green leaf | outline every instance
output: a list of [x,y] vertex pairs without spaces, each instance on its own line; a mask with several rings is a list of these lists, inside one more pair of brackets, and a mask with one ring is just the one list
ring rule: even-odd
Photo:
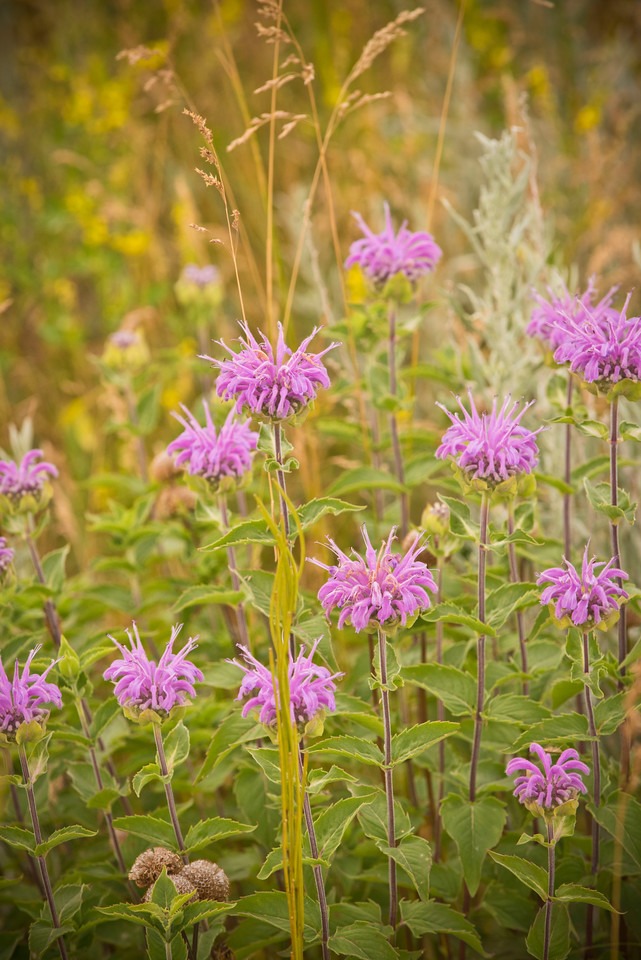
[[609,483],[605,482],[593,485],[586,477],[583,482],[587,497],[594,509],[603,514],[614,524],[618,524],[621,520],[625,520],[632,525],[635,521],[637,504],[631,500],[628,494],[625,490],[618,488],[618,506],[611,505],[611,492]]
[[50,850],[63,843],[76,839],[95,836],[98,831],[90,830],[80,825],[69,825],[53,832],[49,838],[36,846],[34,852],[36,856],[46,856]]
[[237,546],[249,543],[274,544],[273,536],[262,519],[245,520],[232,527],[216,540],[200,548],[205,551],[216,551],[232,546]]
[[474,926],[464,917],[449,906],[433,901],[408,901],[402,900],[400,904],[401,917],[415,937],[420,937],[431,934],[449,934],[464,942],[483,956],[487,956],[483,948],[478,934]]
[[64,924],[60,927],[53,927],[50,921],[46,920],[37,920],[30,925],[29,932],[29,947],[30,955],[36,957],[43,957],[48,949],[59,937],[73,932],[73,925],[69,924]]
[[329,754],[343,756],[359,760],[364,763],[370,765],[380,766],[383,761],[383,754],[375,742],[346,735],[327,738],[312,745],[307,748],[308,754]]
[[81,908],[85,891],[89,889],[87,884],[76,883],[59,886],[55,891],[55,902],[57,906],[60,921],[63,924],[71,920]]
[[613,912],[618,913],[605,896],[598,891],[593,889],[584,887],[573,883],[568,883],[560,885],[555,892],[555,900],[566,902],[579,902],[591,904],[597,907]]
[[431,623],[440,621],[465,626],[478,634],[492,637],[497,636],[497,632],[489,623],[481,621],[453,603],[448,602],[434,605],[420,615],[420,620]]
[[[364,805],[358,812],[358,818],[364,834],[378,843],[388,844],[387,800],[383,790],[378,790],[373,801]],[[412,825],[408,815],[397,799],[394,804],[395,814],[395,838],[397,843],[406,836],[412,834]]]
[[65,577],[65,566],[70,547],[67,543],[67,545],[51,552],[42,558],[42,565],[47,585],[52,590],[57,593],[62,589]]
[[244,598],[243,591],[221,588],[215,588],[210,585],[196,585],[190,587],[183,592],[173,606],[174,611],[179,612],[192,606],[201,605],[220,604],[233,606],[242,602]]
[[35,837],[32,831],[25,829],[21,827],[0,825],[0,839],[11,846],[26,850],[32,853],[35,851],[36,843]]
[[349,925],[338,928],[331,937],[329,943],[330,950],[340,955],[361,960],[397,960],[399,954],[390,944],[388,939],[389,933],[388,928],[377,927],[365,921],[357,921]]
[[258,764],[269,781],[274,784],[280,787],[281,779],[278,750],[272,747],[264,747],[260,748],[248,748],[248,752]]
[[[234,915],[255,918],[264,924],[268,924],[288,934],[290,930],[289,919],[289,908],[286,893],[279,891],[269,891],[256,893],[240,898],[230,912]],[[320,915],[317,903],[306,897],[304,911],[305,922],[304,931],[305,940],[315,939],[320,933]]]
[[[548,960],[564,960],[570,949],[570,921],[567,906],[553,901],[552,906],[550,946]],[[538,960],[543,960],[544,954],[545,905],[540,908],[526,939],[526,945],[528,952]]]
[[120,790],[112,787],[106,787],[93,794],[86,802],[87,809],[96,809],[106,811],[110,811],[113,803],[123,795]]
[[253,832],[257,826],[240,823],[232,819],[214,817],[200,822],[190,827],[185,838],[185,845],[188,852],[193,853],[206,847],[213,843],[232,836],[236,836]]
[[412,882],[421,900],[427,901],[429,896],[429,880],[432,861],[432,847],[428,841],[418,836],[409,836],[402,839],[396,848],[382,843],[377,844],[382,853],[391,858],[403,869]]
[[340,845],[345,831],[363,805],[372,801],[376,794],[370,793],[361,796],[344,798],[325,808],[315,821],[315,830],[320,857],[326,860],[330,859]]
[[132,787],[137,797],[139,797],[143,788],[146,784],[155,780],[163,781],[163,777],[158,763],[148,763],[137,772],[132,779]]
[[627,856],[631,858],[641,871],[641,804],[631,795],[622,791],[615,791],[608,799],[606,803],[596,807],[591,802],[588,806],[589,811],[601,826],[613,837],[620,842]]
[[162,934],[165,928],[165,924],[162,910],[156,904],[148,903],[135,904],[119,903],[103,907],[98,905],[95,909],[109,918],[116,920],[125,920],[147,928],[155,929]]
[[587,718],[583,715],[575,713],[566,713],[547,718],[533,725],[516,740],[513,746],[515,752],[535,741],[543,745],[550,743],[567,743],[573,746],[577,740],[590,740]]
[[387,490],[395,492],[402,492],[405,488],[394,476],[387,472],[370,467],[358,467],[345,472],[330,486],[328,493],[333,496],[340,496],[354,492],[359,493],[370,490]]
[[471,518],[470,510],[467,504],[457,499],[439,495],[439,499],[450,509],[450,530],[455,536],[470,540],[474,542],[478,542],[479,534],[479,527]]
[[185,761],[189,757],[190,743],[189,731],[181,721],[171,730],[164,741],[164,749],[166,757],[167,766],[170,774],[173,772],[174,768]]
[[329,515],[336,516],[346,512],[361,511],[365,507],[331,497],[325,497],[321,498],[316,498],[301,506],[298,511],[299,520],[303,529],[309,528],[324,516]]
[[234,711],[219,723],[211,739],[205,759],[196,779],[196,784],[216,768],[229,754],[237,745],[259,738],[263,732],[263,727],[250,718],[243,718],[239,712]]
[[392,737],[392,766],[397,765],[423,752],[442,740],[450,736],[460,728],[458,723],[447,721],[427,721],[403,730]]
[[550,710],[538,702],[519,694],[503,694],[490,698],[485,712],[487,716],[518,723],[532,724],[543,720],[550,716]]
[[121,715],[122,709],[119,703],[115,697],[109,697],[97,708],[93,715],[91,726],[91,733],[94,739],[98,739],[107,727],[116,717]]
[[454,715],[471,715],[474,710],[476,695],[476,682],[471,675],[452,666],[433,663],[406,666],[401,672],[402,678],[408,683],[414,684],[427,690],[441,700],[446,708]]
[[137,404],[137,430],[143,435],[148,435],[154,430],[157,424],[160,412],[161,384],[155,384],[142,393]]
[[490,857],[498,863],[507,869],[523,883],[540,896],[543,900],[547,900],[548,875],[546,870],[533,862],[520,857],[500,854],[490,851]]
[[178,894],[175,885],[169,877],[164,866],[162,872],[154,884],[152,890],[151,902],[157,905],[164,911],[169,912],[172,905]]
[[600,736],[608,736],[615,732],[624,721],[626,714],[626,699],[628,695],[625,691],[604,698],[597,702],[594,711],[596,727]]
[[170,953],[166,953],[166,941],[157,930],[151,928],[147,928],[146,933],[146,940],[148,960],[167,960],[168,955],[173,960],[187,960],[188,955],[186,943],[180,934],[176,936],[171,940],[169,945]]
[[151,843],[166,847],[172,850],[176,850],[176,839],[172,825],[168,822],[150,815],[132,815],[114,819],[114,826],[118,829],[124,830]]
[[501,838],[506,819],[504,805],[495,797],[482,797],[471,802],[458,795],[450,794],[441,803],[441,813],[444,829],[455,842],[459,852],[467,886],[471,895],[475,895],[480,884],[482,866],[487,852],[497,844]]

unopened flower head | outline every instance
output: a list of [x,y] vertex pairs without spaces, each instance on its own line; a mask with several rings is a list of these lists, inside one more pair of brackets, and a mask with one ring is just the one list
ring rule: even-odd
[[590,773],[589,767],[579,759],[577,751],[571,748],[564,750],[556,760],[537,743],[532,743],[529,750],[539,758],[540,766],[526,758],[518,757],[513,759],[507,764],[506,773],[510,776],[519,771],[524,771],[515,781],[514,795],[535,815],[545,816],[569,801],[577,798],[580,793],[587,793],[587,788],[583,782],[582,776]]
[[628,579],[627,573],[615,566],[614,557],[607,562],[588,558],[589,543],[585,548],[580,572],[564,557],[564,566],[544,570],[537,579],[537,585],[542,586],[547,584],[540,597],[541,604],[549,604],[555,618],[562,627],[575,626],[585,631],[595,628],[606,629],[617,620],[621,603],[629,598],[619,581]]
[[31,673],[31,664],[41,648],[39,644],[30,652],[21,673],[19,662],[15,661],[13,678],[10,682],[0,656],[0,733],[10,740],[15,740],[16,733],[21,725],[36,721],[40,724],[44,724],[48,718],[50,706],[62,707],[61,692],[56,684],[45,679],[58,660],[52,661],[42,674]]
[[235,411],[231,410],[224,423],[217,431],[212,419],[209,407],[204,400],[205,422],[203,427],[188,409],[182,404],[183,415],[173,414],[184,430],[167,448],[168,453],[175,455],[176,465],[184,467],[192,475],[201,476],[217,489],[227,477],[235,486],[251,469],[252,460],[258,441],[258,435],[252,431],[249,421],[238,421]]
[[51,497],[50,478],[58,476],[58,471],[52,463],[42,460],[43,450],[33,449],[26,454],[19,463],[9,460],[0,460],[0,498],[4,498],[10,509],[20,512],[35,512],[45,507]]
[[565,286],[560,294],[556,295],[552,289],[548,288],[548,299],[537,293],[533,294],[537,304],[532,312],[531,319],[526,331],[530,336],[538,338],[549,350],[556,350],[572,332],[574,328],[588,321],[601,325],[614,312],[611,306],[617,287],[613,287],[597,304],[592,303],[596,290],[594,278],[590,278],[587,289],[583,293],[572,296]]
[[462,414],[450,412],[447,408],[439,404],[453,424],[447,429],[436,452],[436,458],[451,458],[460,471],[465,481],[480,489],[495,488],[500,484],[509,485],[513,478],[532,473],[538,462],[538,449],[536,436],[543,428],[532,431],[522,426],[521,419],[534,402],[527,403],[519,411],[519,401],[512,402],[509,394],[504,400],[500,408],[495,397],[490,413],[479,413],[471,393],[468,392],[471,411],[467,410],[458,396],[457,400]]
[[385,229],[377,235],[367,225],[359,213],[353,214],[364,236],[351,244],[349,255],[345,262],[345,268],[358,264],[366,276],[378,287],[385,285],[390,279],[398,274],[403,274],[413,285],[422,275],[433,271],[443,252],[428,232],[412,232],[407,227],[407,221],[403,221],[398,233],[394,232],[389,206],[385,204]]
[[223,288],[220,271],[217,267],[211,264],[200,267],[194,263],[185,265],[175,287],[176,296],[180,304],[187,307],[193,305],[200,306],[209,309],[220,304],[223,296]]
[[2,580],[9,569],[10,568],[14,558],[14,552],[12,548],[8,546],[7,538],[0,536],[0,582]]
[[346,555],[329,537],[327,542],[339,561],[333,565],[327,565],[316,559],[311,560],[330,574],[328,580],[319,590],[318,597],[327,615],[336,608],[340,611],[338,623],[339,629],[349,622],[357,632],[365,629],[374,630],[379,626],[387,630],[393,630],[400,624],[405,625],[421,611],[429,608],[431,604],[427,591],[436,592],[436,583],[426,564],[416,558],[424,548],[423,538],[418,538],[405,553],[392,553],[392,544],[395,537],[395,527],[377,551],[373,548],[366,527],[362,526],[362,533],[366,548],[364,557],[353,550],[351,556]]
[[195,264],[187,264],[184,268],[181,275],[181,279],[202,289],[210,285],[218,282],[220,278],[220,272],[216,266],[210,264],[202,267]]
[[174,653],[173,646],[182,628],[182,624],[173,627],[170,638],[158,663],[148,657],[142,645],[136,624],[132,623],[132,630],[126,631],[130,647],[123,646],[114,637],[109,635],[123,656],[114,661],[104,674],[104,678],[115,683],[114,693],[122,707],[134,718],[148,710],[166,716],[175,706],[183,706],[196,695],[194,683],[204,679],[201,671],[187,657],[197,647],[197,638],[190,638],[178,653]]
[[587,318],[581,322],[568,323],[567,334],[555,351],[554,360],[559,363],[569,362],[571,370],[588,383],[594,383],[608,389],[624,380],[637,384],[641,379],[641,317],[627,317],[627,310],[631,295],[629,294],[621,311],[609,309],[600,316]]
[[[290,652],[288,673],[289,679],[291,719],[302,730],[321,713],[336,710],[335,696],[336,682],[343,674],[339,673],[332,674],[327,667],[314,663],[313,658],[319,643],[317,639],[307,654],[302,646],[295,661]],[[245,663],[234,660],[229,661],[242,669],[245,673],[236,699],[245,701],[242,711],[242,717],[257,709],[259,721],[269,727],[273,727],[277,720],[277,710],[275,701],[274,678],[270,669],[258,661],[245,646],[238,645]]]
[[107,337],[102,357],[102,362],[106,368],[120,374],[134,373],[141,369],[149,360],[149,351],[143,331],[138,328],[121,327]]
[[320,328],[316,328],[294,351],[286,345],[282,326],[278,324],[278,338],[275,351],[263,333],[259,342],[246,324],[240,323],[245,338],[240,337],[241,349],[237,354],[220,341],[231,356],[220,361],[205,355],[220,371],[216,385],[217,394],[224,399],[236,401],[235,411],[247,410],[253,415],[266,420],[281,421],[293,418],[314,401],[320,388],[329,388],[329,376],[321,358],[339,344],[333,343],[317,354],[307,352],[307,347]]

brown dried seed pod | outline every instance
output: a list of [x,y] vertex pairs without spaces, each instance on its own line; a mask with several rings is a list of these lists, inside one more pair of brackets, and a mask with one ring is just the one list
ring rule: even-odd
[[183,865],[180,857],[175,853],[163,847],[154,847],[145,851],[137,857],[129,873],[129,879],[140,887],[148,887],[154,883],[160,875],[165,866],[169,874],[177,874]]
[[164,450],[155,456],[150,465],[149,472],[152,480],[159,483],[170,481],[184,473],[181,467],[177,467],[174,458]]
[[[198,891],[194,883],[186,877],[181,874],[171,874],[170,878],[175,887],[178,894],[183,894],[193,892],[192,900],[199,900]],[[147,889],[143,897],[143,902],[149,902],[152,897],[154,886]]]
[[229,899],[230,889],[229,881],[224,871],[216,864],[207,860],[196,860],[182,868],[181,876],[186,877],[196,886],[200,900],[208,900],[225,901]]

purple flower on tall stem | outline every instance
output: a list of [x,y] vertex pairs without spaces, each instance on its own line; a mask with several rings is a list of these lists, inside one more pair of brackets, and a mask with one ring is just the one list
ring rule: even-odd
[[509,394],[499,408],[495,397],[490,413],[478,413],[471,391],[468,391],[471,413],[465,408],[460,398],[456,398],[463,416],[450,412],[443,404],[438,404],[453,423],[446,431],[436,452],[436,457],[442,459],[451,458],[463,474],[466,480],[479,482],[483,488],[494,487],[521,475],[530,474],[538,464],[538,451],[536,436],[544,427],[531,431],[523,426],[520,421],[534,401],[530,401],[519,410],[519,400],[512,403]]
[[547,287],[548,299],[537,293],[532,294],[538,305],[533,309],[530,321],[526,329],[527,335],[538,338],[549,350],[555,350],[560,346],[575,327],[589,321],[601,326],[614,312],[611,307],[613,298],[618,288],[613,286],[597,304],[593,303],[596,287],[593,276],[583,293],[572,296],[565,285],[560,295],[555,294],[551,288]]
[[204,680],[202,672],[187,657],[196,648],[198,637],[190,638],[178,653],[173,653],[173,646],[182,628],[182,623],[173,627],[170,638],[158,663],[148,657],[142,645],[135,621],[132,625],[133,631],[126,630],[130,648],[121,645],[114,637],[109,635],[122,654],[122,658],[116,659],[104,673],[104,678],[115,683],[114,693],[122,707],[137,715],[147,710],[167,715],[175,706],[183,706],[196,695],[193,683]]
[[43,497],[49,478],[58,476],[58,470],[52,463],[45,461],[39,462],[43,456],[43,451],[39,449],[34,449],[27,452],[19,464],[11,460],[0,460],[0,496],[7,497],[13,506],[18,506],[24,498],[33,498],[35,508]]
[[[321,712],[333,712],[336,708],[335,698],[336,680],[342,677],[342,673],[331,673],[327,667],[314,663],[313,659],[320,640],[316,640],[307,654],[302,646],[296,659],[289,655],[289,684],[291,717],[293,722],[302,729]],[[246,700],[241,713],[244,718],[254,710],[259,710],[258,720],[269,727],[274,727],[277,720],[277,709],[273,675],[270,669],[257,660],[245,646],[238,645],[244,664],[234,659],[226,661],[239,667],[245,673],[236,700]]]
[[251,429],[249,421],[239,421],[234,411],[230,411],[224,423],[217,432],[208,404],[203,400],[206,423],[202,426],[188,408],[181,404],[184,416],[174,413],[175,417],[184,428],[182,433],[168,445],[167,452],[175,455],[175,463],[186,468],[190,475],[201,476],[216,488],[226,477],[238,482],[251,468],[252,460],[258,441],[258,435]]
[[210,285],[216,283],[220,280],[220,271],[215,265],[209,264],[201,267],[196,264],[190,263],[183,268],[180,279],[188,283],[192,284],[200,289],[204,289]]
[[316,559],[311,561],[326,570],[330,575],[326,583],[320,588],[318,596],[327,616],[335,608],[340,610],[338,625],[340,629],[349,621],[356,631],[395,628],[399,624],[406,625],[409,619],[432,605],[427,591],[436,592],[437,588],[433,576],[425,563],[416,559],[426,546],[419,536],[404,554],[391,552],[396,528],[392,530],[377,552],[373,547],[364,524],[362,534],[366,547],[365,558],[352,549],[352,556],[347,555],[328,537],[328,543],[338,560],[337,564],[327,565]]
[[5,537],[0,536],[0,580],[4,577],[13,562],[14,556],[14,551],[8,544],[8,542]]
[[46,722],[50,712],[48,706],[62,707],[62,698],[60,690],[56,684],[46,679],[52,668],[60,660],[53,660],[41,674],[31,672],[31,664],[41,648],[38,644],[29,654],[21,673],[18,660],[15,661],[13,678],[10,682],[0,656],[0,732],[13,741],[19,727],[34,720],[42,724]]
[[551,604],[556,619],[564,626],[576,626],[587,632],[592,628],[607,629],[618,616],[620,605],[629,597],[620,582],[628,577],[627,573],[615,566],[615,558],[606,562],[588,558],[589,543],[585,548],[580,572],[565,558],[563,567],[545,569],[537,578],[537,585],[541,586],[547,584],[540,597],[541,604]]
[[545,815],[570,800],[574,799],[581,793],[587,793],[587,788],[583,782],[582,776],[590,773],[589,767],[581,761],[576,750],[571,748],[564,750],[556,760],[539,743],[532,743],[529,750],[538,757],[540,766],[526,758],[518,757],[513,759],[507,764],[506,771],[508,777],[519,771],[525,771],[516,778],[514,794],[522,804],[535,809],[535,813]]
[[641,317],[627,317],[627,309],[632,293],[627,296],[622,311],[608,309],[598,316],[588,316],[580,322],[574,320],[567,323],[567,332],[555,351],[554,358],[557,363],[569,362],[571,370],[587,382],[601,384],[607,389],[623,380],[638,382],[641,378]]
[[375,234],[367,225],[360,214],[352,213],[365,237],[351,243],[349,254],[345,262],[345,268],[358,264],[367,277],[377,286],[382,286],[395,275],[402,274],[412,283],[416,282],[420,276],[433,271],[442,255],[442,251],[429,233],[421,231],[413,232],[407,229],[407,221],[404,221],[396,234],[394,230],[389,205],[385,202],[385,227],[381,233]]
[[317,354],[309,353],[306,349],[320,328],[316,328],[294,351],[286,345],[282,325],[278,324],[278,338],[275,350],[264,334],[260,333],[262,340],[257,340],[245,322],[240,323],[245,337],[239,338],[242,348],[237,352],[232,351],[222,340],[217,342],[231,355],[223,360],[202,356],[220,370],[216,385],[216,393],[223,399],[236,401],[235,408],[237,412],[247,409],[251,414],[266,420],[278,422],[293,418],[314,401],[320,388],[329,388],[329,377],[321,358],[339,344],[333,343]]

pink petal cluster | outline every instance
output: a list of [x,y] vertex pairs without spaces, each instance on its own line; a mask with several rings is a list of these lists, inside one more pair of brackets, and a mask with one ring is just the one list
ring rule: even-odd
[[200,289],[204,289],[214,283],[218,282],[220,278],[220,272],[216,266],[211,264],[201,267],[193,263],[186,265],[183,269],[180,279],[192,284]]
[[54,465],[46,461],[38,462],[43,456],[42,450],[32,449],[25,455],[19,464],[11,460],[4,461],[0,459],[0,493],[16,503],[25,495],[31,495],[38,498],[49,477],[58,477],[58,471]]
[[556,295],[551,288],[548,288],[548,301],[538,293],[533,294],[537,304],[532,312],[531,319],[526,331],[530,336],[538,338],[549,349],[556,350],[564,341],[574,328],[588,321],[601,325],[613,312],[611,304],[618,287],[612,287],[604,297],[596,305],[592,302],[596,291],[594,278],[590,278],[587,289],[583,293],[572,296],[565,286],[560,296]]
[[48,674],[57,661],[52,661],[42,674],[30,673],[30,666],[42,646],[38,645],[30,653],[20,674],[19,662],[15,660],[13,680],[9,681],[0,656],[0,732],[13,739],[19,726],[34,720],[44,723],[49,715],[48,704],[62,708],[62,696],[57,684],[45,680]]
[[627,317],[627,309],[632,294],[629,294],[621,311],[607,309],[599,316],[590,316],[581,322],[573,321],[568,323],[566,333],[553,356],[557,363],[569,362],[571,370],[587,382],[614,384],[624,379],[634,381],[641,381],[641,317]]
[[173,645],[182,628],[182,623],[173,627],[170,638],[158,663],[148,657],[142,645],[136,624],[132,623],[133,632],[126,630],[130,648],[121,645],[114,637],[109,635],[122,654],[122,658],[115,660],[104,674],[104,678],[115,683],[114,693],[121,706],[140,711],[148,709],[169,713],[174,706],[184,706],[188,698],[195,697],[194,683],[204,679],[202,672],[187,657],[197,646],[197,638],[190,638],[178,653],[173,653]]
[[[332,674],[326,667],[314,663],[313,658],[319,643],[318,639],[307,654],[302,646],[296,659],[290,658],[288,673],[290,694],[291,720],[302,728],[321,711],[334,711],[336,707],[335,700],[336,681],[343,673]],[[270,727],[276,724],[277,718],[273,677],[271,671],[257,660],[246,647],[239,645],[245,664],[235,660],[227,661],[241,668],[245,674],[242,680],[237,700],[246,699],[241,715],[245,717],[253,710],[258,710],[260,722]]]
[[233,409],[229,414],[217,433],[207,402],[203,401],[206,422],[203,427],[185,406],[181,405],[184,415],[173,414],[183,427],[183,431],[167,448],[167,453],[176,455],[175,460],[177,466],[185,466],[190,474],[201,476],[211,483],[216,485],[224,477],[239,479],[251,469],[252,460],[258,441],[258,434],[252,431],[249,421],[238,421]]
[[12,563],[14,558],[14,550],[8,546],[8,542],[5,537],[0,536],[0,579],[4,575]]
[[316,328],[294,351],[286,345],[282,325],[278,324],[278,338],[275,351],[263,333],[260,341],[256,339],[246,323],[240,323],[245,337],[239,338],[243,348],[235,354],[222,340],[220,344],[231,355],[221,361],[207,356],[201,357],[212,362],[220,370],[216,385],[216,393],[223,399],[236,401],[235,409],[238,413],[244,408],[259,417],[275,421],[288,420],[314,401],[320,388],[329,388],[329,377],[321,358],[339,344],[333,343],[317,354],[307,352],[307,347],[320,328]]
[[605,620],[615,612],[628,595],[618,581],[628,579],[627,573],[615,566],[614,558],[606,562],[588,558],[589,543],[585,548],[580,574],[573,564],[564,558],[564,566],[543,571],[537,579],[537,585],[541,586],[548,583],[541,595],[540,601],[542,605],[554,603],[554,616],[559,620],[569,618],[576,627],[588,628]]
[[365,524],[362,533],[366,548],[364,558],[353,550],[351,556],[346,555],[329,537],[327,542],[339,561],[336,565],[327,565],[316,559],[311,561],[326,570],[330,575],[327,581],[319,590],[318,597],[327,615],[336,608],[340,610],[338,625],[340,629],[349,621],[357,632],[366,629],[376,629],[378,625],[389,626],[399,623],[405,625],[410,617],[431,606],[427,591],[436,592],[436,583],[426,564],[416,559],[425,546],[418,537],[405,553],[393,553],[391,548],[396,528],[392,530],[377,552],[372,546]]
[[403,221],[398,233],[394,232],[389,206],[386,202],[385,207],[385,229],[379,234],[375,234],[367,225],[360,214],[352,213],[365,236],[351,244],[349,255],[345,262],[346,268],[357,264],[375,285],[381,286],[397,274],[402,274],[413,284],[420,276],[433,271],[443,252],[428,232],[413,232],[407,229],[407,221]]
[[520,420],[534,402],[526,403],[519,412],[517,400],[512,405],[510,394],[505,398],[500,409],[494,399],[491,412],[479,414],[471,394],[468,390],[471,412],[467,411],[459,397],[457,398],[463,417],[439,404],[453,424],[446,431],[436,452],[436,457],[442,459],[450,457],[469,478],[483,480],[490,484],[499,484],[514,476],[532,473],[538,462],[538,451],[536,436],[543,428],[531,431],[521,425]]
[[513,759],[507,764],[506,773],[510,776],[519,770],[525,772],[516,778],[514,794],[522,804],[533,804],[545,810],[551,810],[577,797],[578,793],[587,793],[587,788],[583,782],[581,775],[589,774],[589,767],[579,759],[577,751],[571,748],[563,751],[555,762],[550,754],[537,743],[531,743],[530,752],[536,754],[542,767],[525,758],[518,757]]

